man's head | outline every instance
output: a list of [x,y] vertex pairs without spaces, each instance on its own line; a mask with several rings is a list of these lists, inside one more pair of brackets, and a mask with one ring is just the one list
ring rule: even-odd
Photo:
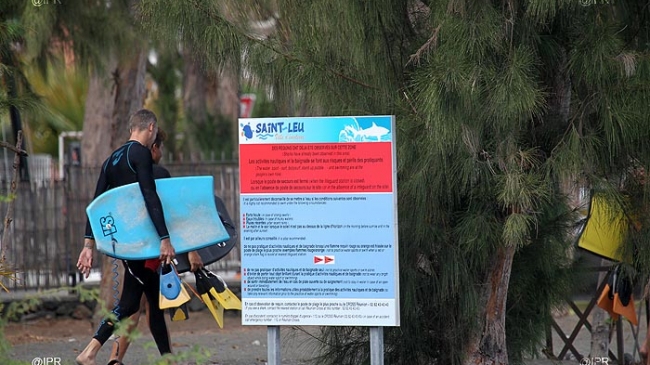
[[144,139],[145,145],[151,145],[156,137],[158,129],[157,123],[157,119],[154,113],[146,109],[142,109],[132,114],[129,120],[129,130],[132,137],[136,135]]
[[152,158],[157,165],[162,157],[162,150],[163,144],[167,137],[166,133],[162,129],[158,129],[155,139],[151,147]]

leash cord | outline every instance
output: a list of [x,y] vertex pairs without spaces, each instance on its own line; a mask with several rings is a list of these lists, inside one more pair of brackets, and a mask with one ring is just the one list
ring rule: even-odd
[[[112,277],[113,287],[112,285],[114,302],[113,305],[116,309],[119,304],[119,279],[118,281],[119,275],[117,259],[113,257],[112,260],[112,273],[113,273]],[[114,334],[110,337],[114,338],[115,342],[117,345],[117,353],[119,357],[119,342],[116,340],[120,337]],[[117,241],[114,238],[112,233],[111,238],[113,251],[115,254],[115,246]]]
[[117,260],[118,259],[114,258],[112,260],[112,269],[113,277],[112,275],[113,287],[112,285],[114,302],[113,304],[115,308],[119,303],[119,279],[118,281],[119,276]]

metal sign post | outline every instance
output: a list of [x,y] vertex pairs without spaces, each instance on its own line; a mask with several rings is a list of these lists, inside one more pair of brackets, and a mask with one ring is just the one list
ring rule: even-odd
[[268,350],[267,348],[268,365],[281,365],[281,351],[280,326],[267,326],[267,342]]
[[369,327],[370,337],[370,345],[371,365],[384,365],[384,346],[383,327]]

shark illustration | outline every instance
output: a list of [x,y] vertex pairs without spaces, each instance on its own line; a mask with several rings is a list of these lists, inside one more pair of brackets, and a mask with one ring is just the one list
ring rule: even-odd
[[356,134],[369,139],[372,137],[377,139],[377,141],[381,140],[381,137],[388,134],[389,130],[388,129],[384,127],[378,126],[373,122],[371,127],[357,131]]

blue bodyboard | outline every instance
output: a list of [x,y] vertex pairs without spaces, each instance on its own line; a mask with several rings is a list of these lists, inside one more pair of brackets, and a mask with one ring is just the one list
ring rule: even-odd
[[[139,260],[159,257],[160,239],[148,213],[138,183],[133,183],[106,191],[91,202],[86,210],[95,239],[97,249],[106,255],[120,259]],[[219,216],[214,199],[212,176],[195,176],[160,179],[156,179],[156,189],[162,203],[165,220],[170,236],[171,242],[177,254],[191,251],[228,241],[230,237]]]
[[[236,245],[238,236],[235,224],[230,216],[225,204],[221,198],[215,195],[214,198],[217,209],[222,223],[226,229],[230,237],[229,240],[213,245],[197,250],[197,252],[201,258],[203,264],[208,265],[217,261],[218,261],[227,255],[234,247]],[[179,273],[190,271],[190,266],[189,259],[187,254],[181,254],[176,256],[176,268]]]

